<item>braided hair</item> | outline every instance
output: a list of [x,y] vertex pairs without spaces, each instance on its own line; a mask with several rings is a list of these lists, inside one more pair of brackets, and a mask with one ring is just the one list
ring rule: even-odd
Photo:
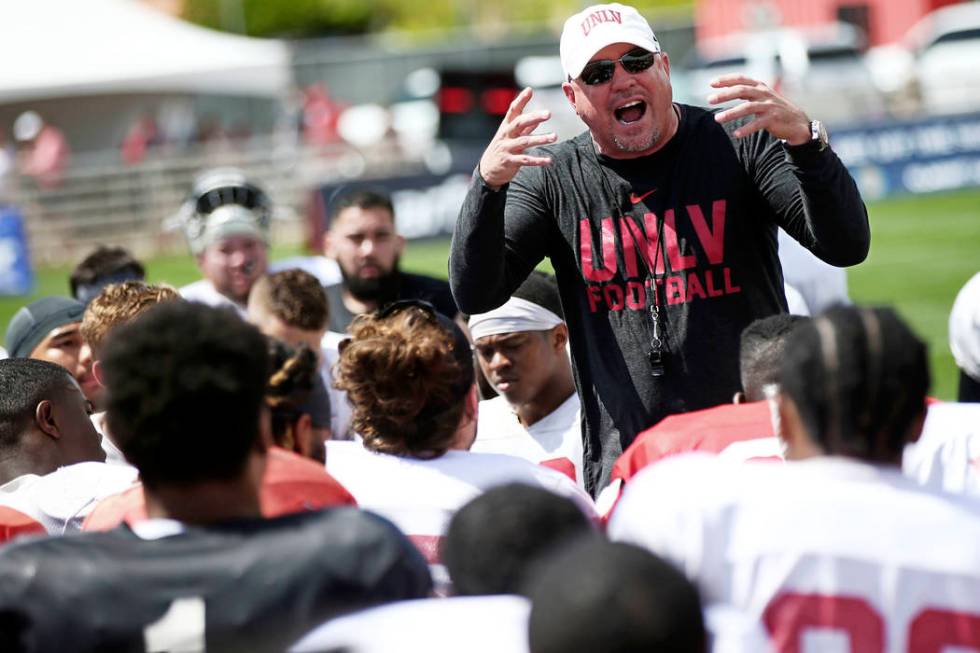
[[926,346],[892,309],[835,306],[812,321],[801,325],[790,335],[780,373],[781,390],[795,403],[806,431],[827,453],[869,460],[891,460],[900,454],[906,442],[909,428],[923,411],[930,381]]
[[273,441],[278,445],[293,450],[292,443],[288,442],[289,428],[302,416],[306,404],[314,391],[319,374],[318,360],[315,353],[305,344],[295,349],[274,338],[268,338],[268,348],[270,359],[270,373],[264,398],[266,406],[270,409]]

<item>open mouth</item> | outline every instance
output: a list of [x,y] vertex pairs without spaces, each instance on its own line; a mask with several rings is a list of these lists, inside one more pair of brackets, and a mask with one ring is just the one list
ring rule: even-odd
[[645,114],[647,106],[645,102],[641,100],[635,100],[615,109],[614,114],[617,120],[623,124],[631,124],[641,119]]

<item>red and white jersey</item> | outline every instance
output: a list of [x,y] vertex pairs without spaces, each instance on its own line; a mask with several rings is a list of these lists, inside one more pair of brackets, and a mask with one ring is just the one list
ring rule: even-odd
[[[312,460],[278,447],[270,447],[260,490],[260,504],[263,516],[273,517],[300,512],[313,511],[332,506],[356,506],[356,501],[345,488],[325,471],[322,465]],[[82,531],[101,531],[113,529],[124,522],[131,525],[147,520],[143,486],[137,483],[123,492],[105,498],[92,508],[82,524]]]
[[923,488],[894,469],[841,458],[826,457],[782,464],[731,465],[712,457],[691,454],[666,461],[645,470],[629,483],[608,527],[610,538],[642,545],[676,563],[700,587],[705,604],[724,604],[763,624],[776,651],[846,651],[933,652],[974,651],[980,648],[980,502]]
[[358,653],[390,653],[394,651],[438,653],[526,653],[528,649],[528,620],[531,604],[525,597],[507,595],[425,599],[397,602],[332,620],[308,634],[290,649],[290,653],[319,653],[325,651],[350,651]]
[[376,453],[366,450],[360,443],[327,441],[327,470],[351,492],[360,507],[384,516],[401,529],[417,546],[430,564],[437,587],[443,590],[448,589],[448,577],[439,560],[439,548],[450,520],[457,510],[489,488],[510,483],[522,483],[543,488],[574,500],[590,518],[596,515],[591,498],[568,477],[560,473],[513,456],[450,450],[438,458],[427,460]]
[[714,454],[726,460],[737,462],[760,460],[780,460],[783,454],[782,444],[775,435],[775,416],[772,405],[767,400],[745,404],[727,404],[697,411],[669,416],[654,426],[641,432],[616,462],[612,471],[610,485],[603,490],[596,502],[601,515],[607,518],[621,495],[623,486],[641,470],[666,458],[695,451]]
[[30,474],[18,477],[0,487],[0,505],[7,506],[26,514],[41,523],[49,534],[60,534],[81,530],[82,521],[100,500],[133,486],[137,481],[138,474],[135,468],[96,462],[84,462],[63,467],[49,474],[42,476]]
[[929,406],[923,431],[918,441],[906,447],[903,457],[903,471],[910,477],[931,488],[980,496],[980,403],[934,403]]
[[583,454],[580,403],[577,393],[573,393],[569,398],[549,414],[528,427],[523,426],[504,396],[499,396],[479,402],[477,437],[471,448],[472,452],[505,454],[520,457],[567,474],[584,489],[583,469]]
[[0,544],[2,544],[24,535],[43,534],[47,532],[42,524],[29,516],[17,510],[4,506],[0,506]]

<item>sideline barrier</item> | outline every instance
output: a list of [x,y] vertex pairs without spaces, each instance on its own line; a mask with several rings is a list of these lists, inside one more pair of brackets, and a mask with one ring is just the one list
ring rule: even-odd
[[899,194],[947,191],[980,186],[980,113],[944,116],[935,116],[912,120],[893,121],[830,130],[832,146],[855,178],[865,199],[871,200]]
[[1,206],[0,211],[0,295],[24,295],[30,293],[34,286],[34,274],[32,269],[22,216],[19,210],[10,206]]

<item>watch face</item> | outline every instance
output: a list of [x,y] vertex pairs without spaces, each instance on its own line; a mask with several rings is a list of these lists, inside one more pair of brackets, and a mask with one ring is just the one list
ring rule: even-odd
[[820,145],[821,152],[829,146],[829,136],[825,126],[820,120],[813,120],[811,123],[811,137],[812,141],[818,141]]

